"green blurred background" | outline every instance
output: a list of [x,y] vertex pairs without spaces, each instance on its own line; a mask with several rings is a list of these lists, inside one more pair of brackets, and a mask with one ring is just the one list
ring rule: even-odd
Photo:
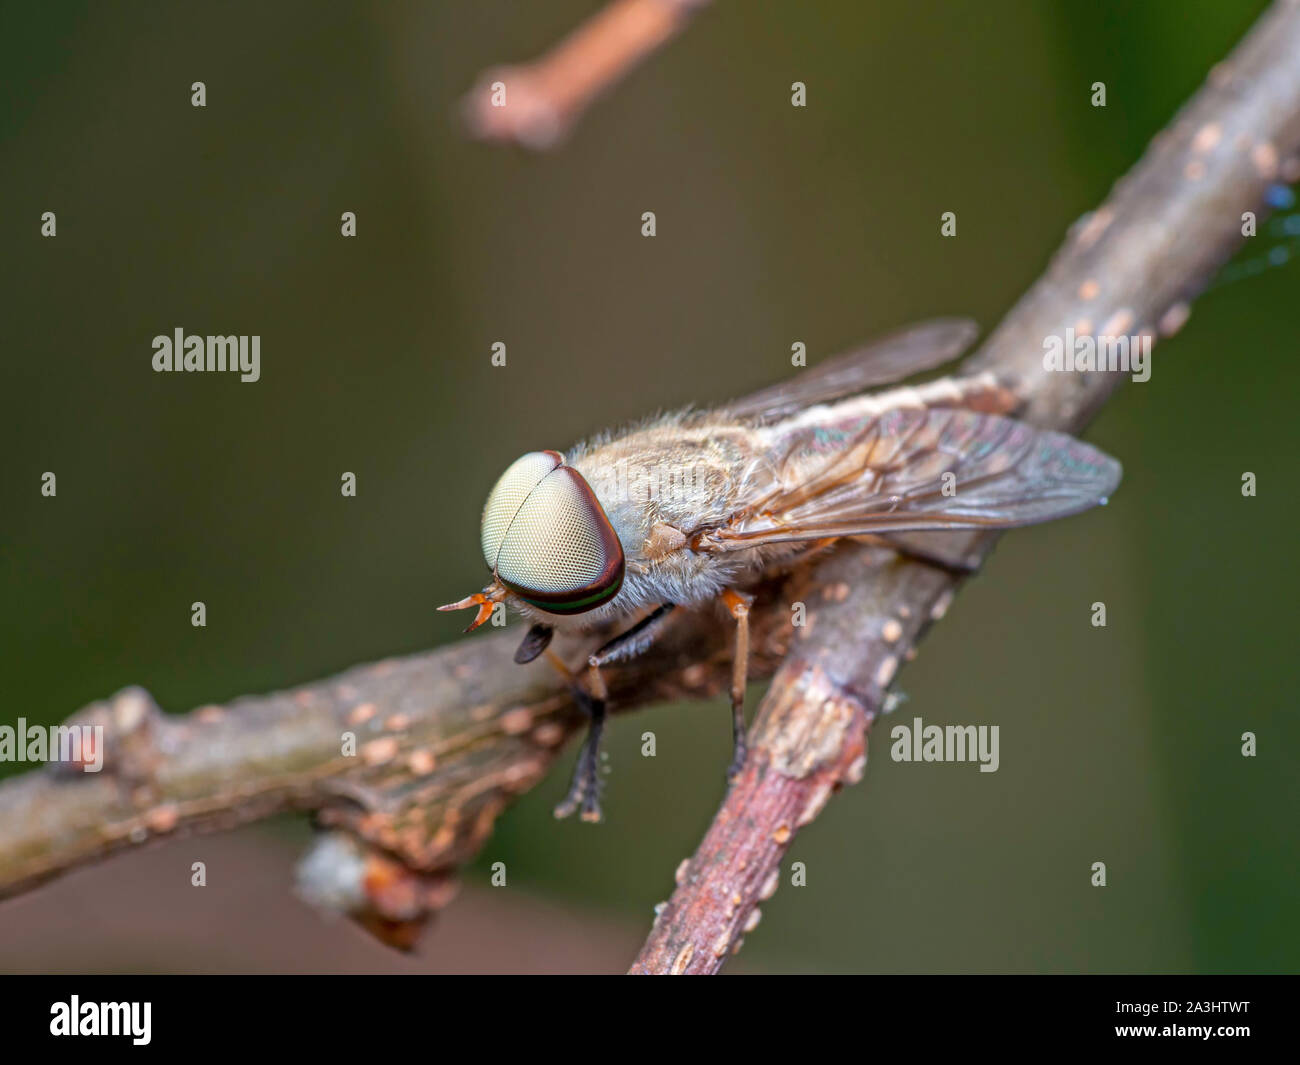
[[[723,399],[782,377],[797,339],[817,358],[917,318],[965,312],[990,328],[1040,272],[1071,222],[1098,202],[1265,6],[1259,2],[719,3],[592,110],[563,148],[541,156],[467,141],[454,105],[485,67],[536,56],[599,6],[589,0],[515,4],[473,3],[7,4],[0,44],[4,363],[0,616],[6,720],[52,721],[129,683],[144,684],[169,711],[307,681],[355,663],[455,640],[465,619],[432,611],[481,584],[478,519],[484,495],[508,461],[661,408]],[[1123,388],[1089,433],[1127,468],[1113,505],[1066,522],[1011,534],[902,675],[906,719],[1001,726],[1001,769],[892,763],[880,733],[865,783],[839,797],[792,848],[809,884],[779,891],[739,960],[747,971],[1294,971],[1300,958],[1296,814],[1294,352],[1300,319],[1294,266],[1210,292],[1177,338],[1159,346],[1150,383]],[[346,925],[324,925],[288,895],[287,862],[306,833],[298,821],[256,828],[206,892],[186,891],[191,860],[230,843],[207,839],[115,861],[0,908],[0,966],[28,969],[613,969],[625,964],[720,800],[730,732],[720,704],[664,707],[614,721],[604,827],[552,821],[571,759],[503,818],[466,890],[412,959],[396,959]],[[152,373],[150,338],[175,329],[262,335],[262,381]],[[491,925],[528,914],[543,945],[524,955],[525,931],[487,943]],[[508,863],[510,888],[485,887],[491,861]],[[658,759],[638,757],[645,728],[658,733]],[[938,236],[944,210],[958,213],[958,238]],[[340,497],[342,471],[358,473],[358,498]],[[1244,470],[1259,475],[1258,498],[1240,497]],[[808,83],[808,107],[789,106],[794,80]],[[192,601],[207,602],[207,628],[190,627]],[[45,210],[57,212],[58,238],[38,235]],[[358,237],[339,236],[344,210],[357,212]],[[508,343],[507,369],[488,362],[495,340]],[[38,492],[45,470],[58,473],[57,499]],[[644,210],[657,212],[658,236],[639,236]],[[190,107],[194,80],[207,83],[208,107]],[[1106,82],[1108,107],[1089,105],[1092,82]],[[1259,736],[1258,758],[1240,756],[1245,730]],[[1109,886],[1089,886],[1096,860],[1107,862]],[[284,876],[264,876],[260,854],[285,863]],[[1095,600],[1108,604],[1108,627],[1089,624]]]

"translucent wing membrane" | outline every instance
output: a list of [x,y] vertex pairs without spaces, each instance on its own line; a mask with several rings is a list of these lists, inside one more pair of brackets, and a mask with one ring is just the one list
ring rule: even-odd
[[699,550],[728,551],[782,542],[860,534],[1027,525],[1073,514],[1104,501],[1120,483],[1121,464],[1101,452],[1064,434],[1040,430],[1001,416],[954,409],[898,408],[837,423],[775,427],[772,465],[754,473],[756,500],[722,527],[702,532],[696,541]]
[[937,367],[953,360],[971,344],[978,332],[975,323],[967,319],[953,318],[933,320],[904,329],[862,348],[837,356],[799,373],[791,379],[727,404],[726,412],[737,418],[769,422],[809,406],[845,397]]

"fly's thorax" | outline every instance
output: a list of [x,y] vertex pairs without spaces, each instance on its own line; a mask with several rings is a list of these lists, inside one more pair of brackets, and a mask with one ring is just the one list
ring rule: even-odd
[[579,449],[570,460],[596,492],[629,558],[646,559],[646,543],[652,539],[656,525],[664,524],[686,533],[725,520],[736,508],[746,468],[751,464],[752,432],[742,426],[692,426],[663,423],[590,449]]

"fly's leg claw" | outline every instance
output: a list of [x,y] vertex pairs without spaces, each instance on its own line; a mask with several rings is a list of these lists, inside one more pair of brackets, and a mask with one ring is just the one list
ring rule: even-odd
[[566,796],[554,809],[554,816],[560,820],[580,811],[581,820],[591,823],[599,823],[602,819],[602,813],[599,801],[599,783],[596,759],[589,757],[585,748],[575,768],[570,788]]

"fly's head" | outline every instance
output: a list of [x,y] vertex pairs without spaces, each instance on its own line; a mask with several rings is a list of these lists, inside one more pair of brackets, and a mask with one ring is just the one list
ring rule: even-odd
[[622,588],[625,570],[624,549],[596,495],[582,475],[553,450],[526,453],[506,470],[489,494],[482,516],[481,543],[485,561],[494,578],[483,591],[439,610],[479,608],[468,632],[488,621],[497,602],[511,602],[552,625],[566,627],[580,616],[609,605]]

